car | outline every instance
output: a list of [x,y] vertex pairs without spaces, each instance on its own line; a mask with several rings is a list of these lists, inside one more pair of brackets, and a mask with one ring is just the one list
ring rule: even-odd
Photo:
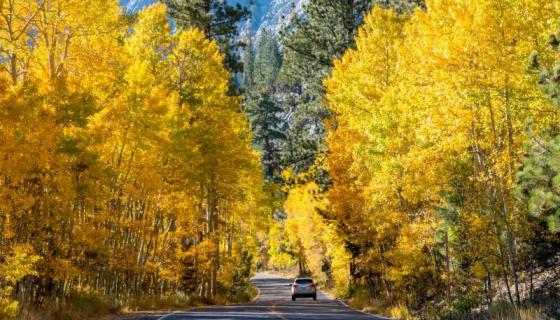
[[296,278],[291,285],[291,293],[292,301],[294,301],[298,298],[306,297],[310,297],[316,300],[317,298],[317,290],[316,285],[312,278]]

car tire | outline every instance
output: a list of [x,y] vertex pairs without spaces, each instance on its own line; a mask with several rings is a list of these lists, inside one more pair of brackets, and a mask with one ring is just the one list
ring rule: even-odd
[[316,300],[317,298],[316,293],[313,297],[313,300]]
[[292,296],[292,301],[296,301],[296,297],[294,296]]

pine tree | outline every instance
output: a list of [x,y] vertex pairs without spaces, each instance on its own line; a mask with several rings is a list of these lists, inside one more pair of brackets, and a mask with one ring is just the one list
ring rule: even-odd
[[249,47],[244,59],[246,64],[244,81],[246,88],[246,111],[251,122],[253,130],[254,142],[262,152],[262,160],[266,178],[270,180],[278,178],[283,169],[281,165],[281,152],[285,138],[283,131],[283,121],[281,116],[284,111],[277,95],[277,83],[278,75],[282,62],[277,40],[268,30],[264,29],[260,34],[254,58],[252,49]]
[[303,172],[319,163],[315,168],[321,181],[317,181],[322,187],[326,187],[329,182],[322,167],[319,155],[326,153],[325,140],[326,135],[325,122],[332,115],[322,102],[325,92],[322,80],[330,75],[334,60],[341,57],[346,50],[355,46],[354,39],[366,13],[375,5],[396,8],[401,12],[407,12],[418,6],[424,6],[424,0],[354,0],[350,1],[342,0],[333,1],[323,0],[310,0],[305,9],[305,13],[300,16],[294,16],[291,24],[281,32],[281,40],[284,50],[284,64],[281,72],[283,80],[288,83],[294,96],[290,103],[293,115],[288,135],[291,142],[290,149],[286,151],[285,162],[298,172]]
[[293,17],[291,25],[281,32],[281,42],[284,49],[283,56],[285,63],[281,71],[283,80],[290,86],[292,94],[286,107],[292,114],[290,126],[287,134],[289,143],[284,153],[284,162],[294,170],[296,174],[303,173],[313,166],[316,161],[317,155],[325,152],[324,143],[326,132],[323,122],[330,117],[329,111],[321,102],[324,92],[322,80],[329,75],[334,59],[342,55],[346,49],[352,45],[355,32],[358,24],[354,16],[354,7],[353,2],[312,0],[306,5],[304,15]]
[[266,29],[261,31],[261,32],[257,46],[253,69],[253,77],[254,85],[256,90],[268,90],[274,92],[276,91],[276,87],[278,76],[278,74],[282,64],[282,60],[279,49],[276,37]]
[[[533,216],[545,218],[551,231],[560,233],[560,193],[557,188],[560,183],[560,134],[548,140],[537,137],[530,128],[528,133],[530,137],[526,144],[526,156],[522,170],[518,174],[518,195],[527,202],[529,211]],[[550,100],[553,105],[560,108],[560,60],[551,68],[541,65],[541,56],[546,57],[546,53],[541,55],[535,51],[529,58],[529,66],[531,71],[538,74],[539,79],[538,83],[544,93]],[[550,51],[560,55],[560,29],[549,36]],[[558,128],[554,128],[548,137],[553,136],[558,133]]]
[[373,0],[371,6],[379,6],[385,8],[391,8],[395,10],[399,13],[411,13],[416,7],[425,8],[425,0]]
[[281,172],[280,161],[280,142],[285,139],[285,135],[281,129],[282,119],[278,116],[283,110],[269,90],[263,90],[254,97],[247,100],[247,113],[253,128],[254,142],[262,152],[262,160],[265,176],[268,180],[272,180],[278,177]]
[[250,38],[245,48],[245,52],[243,58],[243,82],[242,80],[243,87],[244,92],[249,92],[253,91],[254,77],[255,50],[252,39]]
[[408,12],[417,6],[424,7],[424,0],[339,0],[335,1],[323,0],[310,0],[305,9],[305,13],[300,16],[294,16],[290,25],[282,32],[281,42],[285,49],[286,61],[289,62],[283,70],[292,81],[298,82],[315,89],[312,94],[322,94],[322,79],[329,75],[335,59],[340,57],[349,48],[354,47],[354,41],[357,31],[363,20],[364,16],[373,6],[377,5],[388,8],[395,8],[401,12]]
[[249,11],[244,7],[239,4],[234,6],[230,5],[225,1],[217,0],[164,0],[168,7],[170,15],[174,20],[178,27],[184,29],[193,27],[201,30],[205,33],[207,38],[215,40],[218,42],[221,51],[225,56],[225,65],[230,72],[236,73],[242,70],[242,66],[238,52],[241,45],[238,40],[238,25],[249,16]]

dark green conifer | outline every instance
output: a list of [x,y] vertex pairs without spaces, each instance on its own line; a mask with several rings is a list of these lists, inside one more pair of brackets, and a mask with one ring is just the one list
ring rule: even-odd
[[285,151],[285,163],[289,164],[298,173],[306,171],[313,167],[315,173],[308,176],[322,179],[318,183],[324,187],[328,186],[328,180],[320,162],[321,157],[326,151],[325,143],[326,131],[324,122],[331,116],[323,101],[324,91],[323,80],[330,75],[334,60],[341,57],[347,49],[354,47],[354,39],[364,17],[374,5],[394,8],[401,13],[410,12],[415,7],[424,5],[424,0],[310,0],[302,15],[293,17],[291,24],[282,31],[281,36],[284,63],[281,72],[281,77],[290,88],[294,97],[291,101],[290,107],[293,111],[292,123],[288,132],[289,149]]
[[239,24],[249,16],[249,11],[244,7],[238,4],[234,6],[230,5],[225,1],[219,0],[164,0],[169,9],[169,13],[179,28],[198,28],[204,31],[207,37],[217,41],[221,50],[225,57],[225,64],[230,72],[235,73],[241,71],[242,66],[238,52],[241,45],[238,38]]
[[281,151],[286,137],[283,131],[283,122],[282,115],[284,110],[276,97],[278,72],[281,66],[281,57],[279,52],[278,43],[274,35],[264,29],[260,34],[255,55],[251,47],[247,48],[245,59],[244,81],[246,94],[245,108],[253,129],[254,143],[262,151],[262,160],[266,178],[270,180],[279,180],[283,168],[281,164]]
[[[537,137],[532,131],[529,123],[529,139],[526,144],[526,157],[522,169],[518,174],[518,196],[527,202],[530,214],[534,217],[546,219],[551,232],[560,232],[560,142],[559,127],[549,128],[547,138]],[[544,93],[556,107],[560,107],[560,60],[551,69],[541,65],[538,53],[534,51],[529,58],[529,66],[531,71],[540,75],[538,83]],[[551,40],[549,44],[552,50],[558,55],[560,50],[556,40]],[[551,34],[551,39],[558,39],[558,33]]]
[[252,92],[253,88],[254,80],[254,68],[255,52],[252,39],[249,40],[245,48],[245,52],[243,56],[243,75],[242,84],[243,88],[242,89],[246,92]]
[[266,29],[263,29],[260,34],[255,57],[253,75],[254,85],[257,90],[261,90],[265,89],[274,93],[276,89],[278,74],[282,64],[282,60],[279,49],[276,37]]
[[262,154],[262,161],[266,180],[277,180],[281,174],[282,168],[280,164],[280,158],[281,142],[285,139],[285,135],[282,131],[282,121],[279,115],[283,110],[268,90],[264,90],[253,97],[249,97],[246,102],[246,111],[250,120],[253,132],[254,142]]

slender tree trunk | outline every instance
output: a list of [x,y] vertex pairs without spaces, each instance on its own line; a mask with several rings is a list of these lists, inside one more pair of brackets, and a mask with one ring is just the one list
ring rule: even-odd
[[[213,36],[212,31],[212,18],[209,18],[209,19],[206,24],[205,28],[205,32],[206,36],[208,39],[212,39]],[[204,5],[204,13],[206,14],[210,14],[212,9],[212,0],[205,0]]]
[[445,253],[446,273],[447,274],[446,281],[446,293],[448,306],[450,306],[452,301],[451,298],[452,287],[451,286],[451,275],[450,264],[449,243],[449,234],[447,230],[445,233],[445,249],[446,255]]
[[15,53],[11,53],[13,54],[10,54],[10,73],[12,80],[12,82],[14,86],[17,85],[18,81],[18,77],[17,60],[17,56]]
[[531,267],[529,273],[529,298],[531,302],[533,299],[533,288],[534,290],[533,280],[534,274],[532,266]]

